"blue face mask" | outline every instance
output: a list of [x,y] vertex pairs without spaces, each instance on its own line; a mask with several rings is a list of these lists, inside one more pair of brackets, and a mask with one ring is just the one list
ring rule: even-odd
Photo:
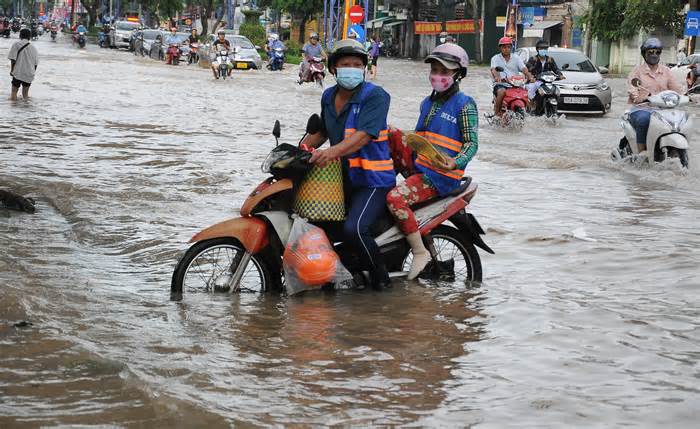
[[548,54],[548,50],[544,49],[542,50],[538,50],[538,55],[542,57],[546,57]]
[[339,85],[343,88],[347,90],[353,90],[364,81],[364,69],[357,68],[351,67],[346,67],[342,68],[336,68],[336,80]]

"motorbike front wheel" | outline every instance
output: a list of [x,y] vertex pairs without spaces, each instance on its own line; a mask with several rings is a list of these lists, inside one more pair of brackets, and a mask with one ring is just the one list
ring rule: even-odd
[[[479,254],[473,243],[469,242],[459,230],[453,227],[442,225],[434,229],[430,234],[437,256],[437,261],[432,260],[421,274],[419,278],[464,283],[474,281],[478,282],[482,281],[482,268]],[[403,259],[402,271],[409,271],[413,257],[410,248]]]
[[[185,291],[190,292],[202,291],[209,292],[229,292],[229,283],[246,251],[238,240],[231,238],[216,238],[196,243],[184,254],[178,263],[173,274],[171,286],[171,294],[181,294]],[[265,292],[272,289],[271,269],[261,257],[253,255],[242,276],[237,291],[248,292]]]

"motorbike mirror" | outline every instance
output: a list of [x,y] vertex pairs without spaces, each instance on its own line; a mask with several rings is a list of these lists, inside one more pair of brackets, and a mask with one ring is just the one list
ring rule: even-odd
[[569,64],[567,63],[563,65],[562,68],[564,70],[568,70],[569,66]]
[[274,125],[272,133],[275,138],[278,139],[280,138],[281,134],[281,125],[279,121],[280,120],[276,120]]
[[637,88],[641,86],[641,82],[639,78],[633,78],[631,82],[632,86],[637,87]]
[[316,134],[322,130],[323,124],[322,120],[318,114],[314,113],[314,114],[310,116],[307,122],[306,129],[306,133],[311,134]]
[[609,69],[607,67],[603,66],[599,66],[598,69],[599,73],[602,74],[607,74],[609,73]]

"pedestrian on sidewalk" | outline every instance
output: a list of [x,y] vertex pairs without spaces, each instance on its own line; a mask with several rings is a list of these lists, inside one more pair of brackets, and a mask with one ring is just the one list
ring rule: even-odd
[[29,29],[25,28],[20,31],[20,40],[14,43],[11,48],[8,55],[11,65],[10,74],[12,78],[11,100],[16,101],[20,85],[22,88],[22,96],[27,101],[28,97],[29,88],[35,76],[35,72],[38,65],[38,50],[30,43],[31,33]]

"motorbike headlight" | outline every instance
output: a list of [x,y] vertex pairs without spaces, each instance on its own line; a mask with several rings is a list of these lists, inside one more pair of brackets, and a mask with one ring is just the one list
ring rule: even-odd
[[680,97],[678,94],[671,92],[662,95],[662,99],[666,107],[672,108],[678,106],[680,102]]
[[607,82],[603,81],[597,85],[597,89],[601,91],[605,91],[609,89],[609,86]]

